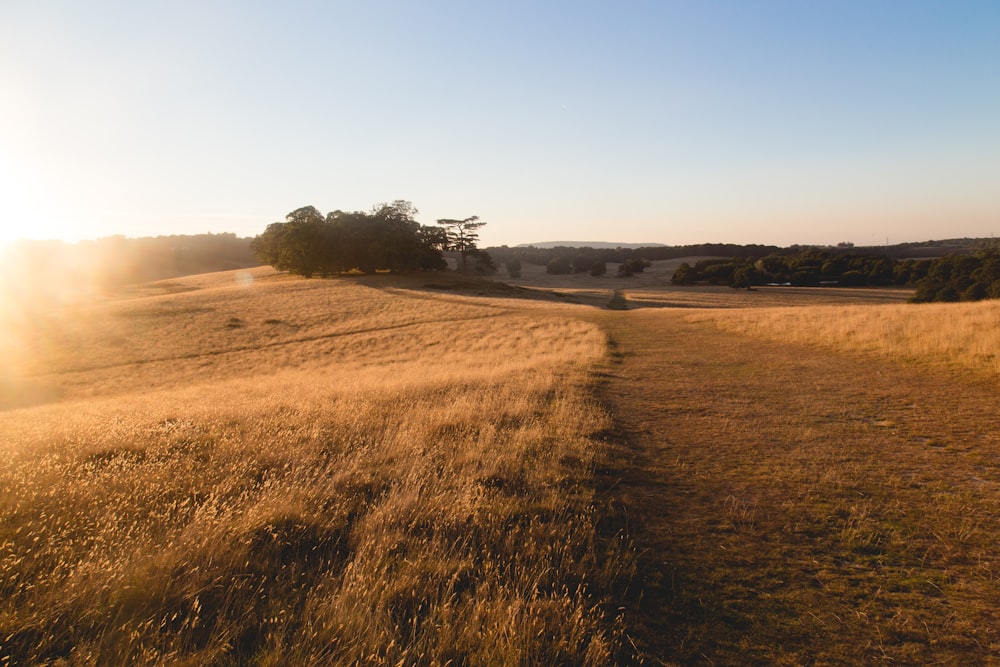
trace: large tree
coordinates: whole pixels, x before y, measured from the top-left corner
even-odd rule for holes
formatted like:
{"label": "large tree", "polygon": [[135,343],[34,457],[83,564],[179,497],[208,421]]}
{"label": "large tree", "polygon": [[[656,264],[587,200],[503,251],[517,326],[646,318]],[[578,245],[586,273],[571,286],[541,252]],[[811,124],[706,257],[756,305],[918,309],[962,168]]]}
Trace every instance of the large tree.
{"label": "large tree", "polygon": [[270,224],[263,234],[257,236],[251,243],[251,249],[261,262],[274,266],[277,270],[287,270],[309,277],[316,273],[322,273],[326,263],[324,238],[325,233],[323,216],[314,206],[304,206],[286,215],[286,222]]}
{"label": "large tree", "polygon": [[261,261],[276,268],[309,277],[316,275],[325,276],[358,270],[367,273],[383,270],[395,271],[434,270],[447,268],[440,251],[440,228],[422,226],[412,218],[417,211],[410,202],[398,200],[388,204],[378,204],[369,212],[347,212],[336,210],[324,216],[312,206],[300,208],[286,216],[286,222],[269,225],[264,233],[254,239],[250,247]]}
{"label": "large tree", "polygon": [[477,255],[477,244],[479,239],[478,230],[487,224],[479,219],[477,215],[462,220],[452,219],[438,219],[436,223],[444,228],[447,242],[446,249],[459,252],[460,256],[460,271],[465,273],[467,269],[467,256],[472,255]]}

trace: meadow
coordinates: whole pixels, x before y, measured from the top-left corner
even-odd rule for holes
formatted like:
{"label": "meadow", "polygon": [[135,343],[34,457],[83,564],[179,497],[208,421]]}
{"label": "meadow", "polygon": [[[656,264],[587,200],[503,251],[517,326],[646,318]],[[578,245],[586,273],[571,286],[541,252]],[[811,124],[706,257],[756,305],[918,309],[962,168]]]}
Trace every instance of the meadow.
{"label": "meadow", "polygon": [[589,394],[589,369],[605,355],[605,337],[597,327],[565,316],[512,309],[501,300],[367,286],[357,281],[305,281],[257,270],[178,279],[107,296],[41,304],[8,328],[8,398],[29,395],[32,405],[10,405],[0,416],[0,664],[499,664],[608,664],[616,659],[624,633],[609,594],[629,578],[631,558],[622,540],[597,536],[593,474],[602,451],[591,435],[607,428],[608,416]]}
{"label": "meadow", "polygon": [[[863,290],[654,290],[638,285],[618,290],[630,312],[593,311],[590,318],[608,332],[615,362],[601,389],[614,416],[617,439],[632,454],[629,468],[621,472],[618,499],[628,509],[638,562],[635,588],[643,590],[629,630],[645,656],[664,664],[788,665],[927,664],[991,665],[1000,662],[1000,633],[996,620],[1000,588],[996,556],[1000,532],[1000,388],[993,356],[998,348],[996,303],[904,305],[905,294],[874,290],[866,304]],[[686,303],[684,307],[653,307],[653,303]],[[692,306],[705,297],[706,309]]]}
{"label": "meadow", "polygon": [[950,369],[962,373],[996,380],[1000,374],[1000,302],[993,300],[971,303],[886,305],[875,309],[866,305],[818,306],[807,308],[771,308],[764,311],[742,309],[736,312],[714,313],[694,316],[695,320],[709,322],[726,331],[799,345],[816,345],[832,351],[871,356],[943,370]]}
{"label": "meadow", "polygon": [[908,305],[906,290],[670,287],[668,261],[633,278],[532,275],[507,285],[445,276],[375,276],[309,281],[262,269],[194,276],[106,291],[49,292],[6,299],[0,387],[0,664],[58,665],[413,664],[994,664],[1000,660],[996,612],[1000,496],[996,303]]}

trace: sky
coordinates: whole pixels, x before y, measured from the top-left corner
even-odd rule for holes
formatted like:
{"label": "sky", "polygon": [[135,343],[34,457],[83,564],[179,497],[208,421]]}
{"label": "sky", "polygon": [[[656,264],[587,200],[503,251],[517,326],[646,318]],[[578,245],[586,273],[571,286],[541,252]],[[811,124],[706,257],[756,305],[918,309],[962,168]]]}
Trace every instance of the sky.
{"label": "sky", "polygon": [[482,246],[564,240],[655,243],[875,244],[1000,234],[1000,3],[995,0],[578,0],[384,0],[311,2],[0,0],[0,242],[20,237],[68,240],[227,232],[251,237],[299,206],[360,211],[397,198],[413,202],[424,225],[441,218],[480,217]]}

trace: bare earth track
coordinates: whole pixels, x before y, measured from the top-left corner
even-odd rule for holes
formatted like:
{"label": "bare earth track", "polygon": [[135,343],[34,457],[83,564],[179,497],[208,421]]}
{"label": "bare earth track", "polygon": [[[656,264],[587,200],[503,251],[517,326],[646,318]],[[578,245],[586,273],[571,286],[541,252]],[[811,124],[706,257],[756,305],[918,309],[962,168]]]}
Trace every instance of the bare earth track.
{"label": "bare earth track", "polygon": [[594,313],[613,341],[616,358],[601,380],[601,392],[613,412],[621,454],[620,482],[611,490],[639,550],[634,640],[649,664],[1000,664],[1000,566],[995,549],[1000,530],[1000,444],[996,413],[1000,395],[996,384],[888,363],[722,333],[676,309]]}

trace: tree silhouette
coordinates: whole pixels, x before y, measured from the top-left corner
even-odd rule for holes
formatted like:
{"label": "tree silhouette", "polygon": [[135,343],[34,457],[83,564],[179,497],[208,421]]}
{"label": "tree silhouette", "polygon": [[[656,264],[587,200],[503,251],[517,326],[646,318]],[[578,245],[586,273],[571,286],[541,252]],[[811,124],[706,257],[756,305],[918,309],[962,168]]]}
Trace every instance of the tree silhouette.
{"label": "tree silhouette", "polygon": [[473,216],[463,220],[449,219],[438,219],[436,223],[444,228],[447,242],[446,249],[460,252],[460,271],[465,273],[467,256],[477,249],[477,243],[479,239],[478,230],[487,223],[479,220],[478,216]]}
{"label": "tree silhouette", "polygon": [[417,211],[410,202],[398,200],[388,204],[377,204],[370,213],[335,210],[324,217],[314,206],[303,207],[288,214],[285,222],[273,223],[252,241],[251,248],[260,261],[276,268],[308,277],[315,275],[326,276],[355,271],[370,273],[381,271],[441,270],[447,266],[441,254],[442,229],[425,227],[413,219]]}

